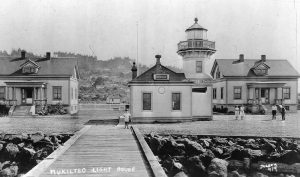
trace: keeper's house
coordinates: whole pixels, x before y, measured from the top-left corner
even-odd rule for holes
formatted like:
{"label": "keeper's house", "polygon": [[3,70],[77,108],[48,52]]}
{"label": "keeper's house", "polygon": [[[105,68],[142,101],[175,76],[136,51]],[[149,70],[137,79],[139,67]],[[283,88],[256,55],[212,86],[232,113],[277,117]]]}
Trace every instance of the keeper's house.
{"label": "keeper's house", "polygon": [[299,74],[293,66],[286,60],[276,60],[266,59],[266,55],[262,55],[260,59],[244,59],[244,55],[242,53],[237,61],[237,59],[216,59],[212,69],[211,74],[214,79],[213,88],[213,104],[215,108],[228,108],[228,111],[233,111],[234,106],[244,104],[249,111],[253,112],[266,111],[270,112],[272,104],[283,104],[289,112],[297,112],[297,100],[298,82]]}
{"label": "keeper's house", "polygon": [[11,110],[12,115],[20,115],[28,113],[28,109],[32,110],[32,106],[41,106],[49,104],[52,105],[60,103],[65,106],[70,114],[74,114],[78,112],[78,81],[79,77],[77,67],[77,60],[74,58],[58,58],[52,57],[48,51],[45,58],[30,58],[26,57],[26,52],[22,50],[20,58],[2,57],[0,59],[0,104],[4,104],[11,107],[10,112]]}
{"label": "keeper's house", "polygon": [[187,80],[184,73],[177,73],[160,64],[160,55],[156,55],[157,60],[155,65],[151,68],[142,74],[137,77],[137,70],[135,64],[133,65],[132,70],[132,80],[128,84],[130,88],[130,110],[132,117],[133,122],[165,122],[188,121],[192,121],[192,87],[194,84],[194,82]]}

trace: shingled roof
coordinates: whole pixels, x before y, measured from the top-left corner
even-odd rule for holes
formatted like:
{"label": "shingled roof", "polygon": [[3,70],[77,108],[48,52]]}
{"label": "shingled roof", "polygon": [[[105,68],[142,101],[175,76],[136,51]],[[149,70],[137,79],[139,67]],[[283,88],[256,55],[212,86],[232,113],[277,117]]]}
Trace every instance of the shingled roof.
{"label": "shingled roof", "polygon": [[32,61],[38,65],[40,70],[36,73],[28,74],[24,74],[23,75],[21,65],[28,61],[29,62],[29,58],[16,60],[14,58],[10,57],[0,57],[0,76],[20,76],[24,75],[35,76],[72,76],[74,73],[74,69],[77,69],[77,58],[56,58],[52,57],[51,59],[31,58],[30,61]]}
{"label": "shingled roof", "polygon": [[[248,76],[246,77],[257,76],[253,73],[252,68],[259,63],[256,62],[259,60],[255,59],[246,59],[242,62],[233,62],[237,60],[235,59],[216,59],[215,62],[212,72],[215,68],[216,65],[218,65],[220,71],[224,77],[237,76]],[[284,76],[289,77],[300,77],[300,76],[296,69],[286,60],[276,60],[272,59],[272,60],[268,59],[263,63],[265,64],[269,67],[267,76],[270,77],[280,77]]]}
{"label": "shingled roof", "polygon": [[[160,63],[160,56],[158,55],[157,61],[155,65],[146,71],[129,82],[129,84],[134,83],[172,83],[176,82],[189,83],[194,83],[191,81],[187,80],[184,73],[177,73],[168,68],[164,66]],[[159,81],[154,79],[154,75],[156,74],[167,74],[169,75],[169,79],[166,81]]]}

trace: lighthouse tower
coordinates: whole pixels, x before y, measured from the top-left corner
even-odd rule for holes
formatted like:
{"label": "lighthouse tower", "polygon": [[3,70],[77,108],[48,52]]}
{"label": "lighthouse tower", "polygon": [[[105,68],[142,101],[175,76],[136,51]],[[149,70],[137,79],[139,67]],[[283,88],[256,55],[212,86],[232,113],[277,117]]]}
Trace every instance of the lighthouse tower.
{"label": "lighthouse tower", "polygon": [[206,68],[206,64],[212,55],[216,52],[215,47],[215,42],[207,40],[207,32],[208,30],[198,24],[198,20],[199,19],[195,18],[195,23],[185,31],[186,33],[186,40],[178,42],[178,49],[177,53],[183,58],[183,70],[187,79],[194,81],[193,92],[192,94],[193,98],[193,119],[197,120],[202,119],[212,119],[212,83],[210,82],[212,79],[210,75],[210,69]]}

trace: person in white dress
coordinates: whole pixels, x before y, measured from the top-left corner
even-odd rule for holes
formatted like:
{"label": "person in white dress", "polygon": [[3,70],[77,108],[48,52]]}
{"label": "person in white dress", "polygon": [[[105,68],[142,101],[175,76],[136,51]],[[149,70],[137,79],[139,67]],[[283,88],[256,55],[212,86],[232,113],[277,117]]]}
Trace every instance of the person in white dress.
{"label": "person in white dress", "polygon": [[241,105],[240,110],[240,114],[241,120],[243,120],[245,116],[245,114],[244,109],[245,109],[243,105]]}
{"label": "person in white dress", "polygon": [[238,106],[236,104],[235,109],[235,117],[237,121],[239,117],[239,114],[240,110]]}

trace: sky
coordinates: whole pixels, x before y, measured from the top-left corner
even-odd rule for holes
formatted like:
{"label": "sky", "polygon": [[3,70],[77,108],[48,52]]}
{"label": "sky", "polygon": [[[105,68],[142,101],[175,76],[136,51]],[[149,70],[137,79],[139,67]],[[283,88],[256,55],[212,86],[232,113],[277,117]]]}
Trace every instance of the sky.
{"label": "sky", "polygon": [[259,59],[262,54],[266,55],[268,59],[287,59],[300,72],[299,50],[300,32],[300,0],[0,0],[0,49],[9,51],[13,48],[21,48],[39,54],[44,54],[48,51],[61,51],[72,52],[97,56],[99,60],[104,60],[119,56],[123,57],[138,58],[139,63],[152,66],[155,62],[155,54],[162,54],[161,64],[182,67],[182,58],[177,55],[177,43],[186,39],[185,30],[194,23],[194,18],[197,17],[200,25],[208,29],[208,39],[216,42],[216,52],[210,60],[219,59],[231,59],[238,58],[239,54],[244,54],[245,59]]}

